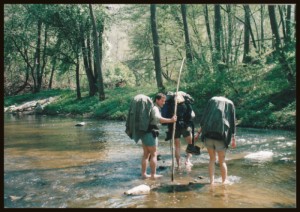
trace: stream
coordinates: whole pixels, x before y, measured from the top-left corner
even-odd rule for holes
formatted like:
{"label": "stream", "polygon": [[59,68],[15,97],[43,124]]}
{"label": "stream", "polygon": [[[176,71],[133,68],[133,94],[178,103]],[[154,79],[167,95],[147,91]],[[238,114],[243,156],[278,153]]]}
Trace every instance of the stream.
{"label": "stream", "polygon": [[[216,164],[215,178],[216,183],[213,187],[209,183],[208,167],[209,157],[205,148],[201,150],[201,154],[193,156],[191,160],[194,165],[191,169],[184,167],[184,161],[186,144],[183,137],[181,143],[181,168],[175,171],[173,183],[171,179],[171,167],[172,161],[169,141],[164,141],[166,126],[161,126],[160,131],[158,151],[162,158],[158,162],[157,173],[164,177],[154,180],[144,180],[140,178],[142,150],[141,141],[136,143],[125,134],[125,121],[96,120],[92,119],[29,115],[15,114],[4,114],[4,208],[11,208],[296,208],[296,132],[287,131],[244,128],[237,127],[237,149],[227,149],[226,159],[229,184],[222,185],[219,167]],[[123,192],[142,184],[151,186],[150,194],[142,195],[127,196]],[[83,127],[74,126],[80,122],[86,122]],[[196,145],[201,142],[197,140]],[[148,174],[150,169],[148,165]]]}

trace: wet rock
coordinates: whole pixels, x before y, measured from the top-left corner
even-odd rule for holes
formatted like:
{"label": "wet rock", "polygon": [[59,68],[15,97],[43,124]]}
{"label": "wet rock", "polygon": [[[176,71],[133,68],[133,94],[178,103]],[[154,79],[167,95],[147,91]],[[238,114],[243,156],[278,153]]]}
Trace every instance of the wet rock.
{"label": "wet rock", "polygon": [[165,166],[160,166],[159,165],[158,170],[163,171],[161,170],[166,170],[168,168]]}
{"label": "wet rock", "polygon": [[81,122],[79,123],[78,123],[74,126],[83,126],[87,124],[85,122]]}
{"label": "wet rock", "polygon": [[128,190],[125,192],[123,193],[126,195],[145,195],[150,193],[150,187],[148,185],[144,184],[143,184],[141,185],[140,185]]}
{"label": "wet rock", "polygon": [[157,161],[163,160],[162,159],[162,155],[158,154],[157,157]]}
{"label": "wet rock", "polygon": [[25,197],[27,195],[20,196],[16,196],[13,195],[9,196],[11,200],[12,201],[16,201],[21,199]]}
{"label": "wet rock", "polygon": [[41,114],[42,113],[44,109],[42,105],[38,102],[36,105],[34,111],[35,109],[35,113]]}

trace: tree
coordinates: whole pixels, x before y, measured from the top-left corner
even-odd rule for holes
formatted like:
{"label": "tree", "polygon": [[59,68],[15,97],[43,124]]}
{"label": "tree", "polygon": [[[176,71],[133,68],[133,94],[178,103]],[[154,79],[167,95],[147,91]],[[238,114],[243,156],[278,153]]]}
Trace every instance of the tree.
{"label": "tree", "polygon": [[292,9],[291,5],[287,5],[286,23],[286,38],[285,42],[286,46],[289,46],[291,43],[291,20],[292,22],[291,17],[291,7]]}
{"label": "tree", "polygon": [[293,71],[286,59],[286,57],[281,47],[281,42],[278,28],[275,11],[275,6],[273,5],[268,5],[269,14],[271,27],[273,36],[275,37],[275,58],[277,58],[283,67],[286,67],[287,78],[289,82],[295,83],[294,82],[294,80]]}
{"label": "tree", "polygon": [[208,8],[207,4],[205,4],[204,9],[205,23],[208,37],[209,41],[209,46],[211,51],[211,55],[213,55],[213,48],[212,37],[210,28],[209,19]]}
{"label": "tree", "polygon": [[165,89],[162,79],[162,74],[160,58],[159,38],[158,35],[156,21],[156,6],[155,4],[151,4],[150,7],[150,11],[151,15],[150,20],[151,24],[152,36],[153,41],[154,57],[155,69],[157,86],[159,91],[164,91]]}
{"label": "tree", "polygon": [[279,56],[280,50],[281,42],[279,33],[277,21],[275,11],[275,6],[273,5],[268,5],[268,8],[270,21],[272,32],[272,34],[274,38],[276,52]]}
{"label": "tree", "polygon": [[85,70],[87,77],[89,85],[89,96],[93,96],[96,94],[97,90],[97,80],[94,75],[92,69],[91,63],[91,59],[89,59],[90,51],[90,46],[87,46],[85,42],[85,33],[89,38],[89,31],[87,28],[87,33],[86,33],[85,32],[83,24],[81,22],[80,28],[81,34],[81,38],[82,54]]}
{"label": "tree", "polygon": [[[94,45],[95,51],[95,55],[96,65],[98,77],[98,83],[99,99],[100,101],[105,99],[105,95],[104,90],[102,73],[101,64],[101,60],[102,56],[100,59],[101,54],[101,50],[99,44],[97,33],[95,17],[94,17],[92,5],[90,3],[89,6],[90,12],[93,28],[93,35],[95,46]],[[100,36],[98,37],[102,38],[103,28],[100,31]],[[104,26],[102,25],[101,25],[102,27]],[[102,42],[101,45],[102,47]],[[100,40],[102,40],[101,38]]]}
{"label": "tree", "polygon": [[244,31],[244,48],[243,59],[243,63],[249,63],[251,60],[249,56],[250,48],[250,12],[249,7],[248,5],[244,5],[245,14]]}
{"label": "tree", "polygon": [[183,24],[184,30],[185,40],[186,56],[189,65],[190,64],[193,62],[193,58],[191,46],[189,33],[188,29],[187,18],[187,11],[186,4],[181,4],[181,8]]}
{"label": "tree", "polygon": [[[215,44],[214,59],[214,60],[218,65],[221,61],[221,40],[223,32],[222,27],[220,6],[221,5],[217,4],[215,5],[214,6],[215,21],[214,28],[215,37],[214,35]],[[219,66],[216,66],[217,70],[219,70]]]}

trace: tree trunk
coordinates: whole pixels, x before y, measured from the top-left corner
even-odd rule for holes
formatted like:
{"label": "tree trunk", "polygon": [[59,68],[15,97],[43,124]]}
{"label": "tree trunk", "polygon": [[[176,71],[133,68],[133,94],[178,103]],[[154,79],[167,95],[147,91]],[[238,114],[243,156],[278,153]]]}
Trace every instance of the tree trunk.
{"label": "tree trunk", "polygon": [[79,71],[79,59],[77,55],[76,64],[76,85],[77,99],[80,100],[81,98],[80,84]]}
{"label": "tree trunk", "polygon": [[263,5],[259,6],[261,7],[261,44],[260,42],[261,47],[260,48],[262,53],[266,52],[265,51],[264,38],[264,10],[265,6]]}
{"label": "tree trunk", "polygon": [[[96,81],[97,81],[98,77],[96,69],[92,67],[96,67],[94,65],[94,63],[92,59],[92,51],[90,38],[90,34],[88,34],[87,39],[87,48],[88,58],[88,62],[89,68],[90,68],[92,73],[93,73],[95,80]],[[97,85],[97,82],[95,82],[96,83]]]}
{"label": "tree trunk", "polygon": [[249,7],[244,6],[244,11],[245,11],[244,15],[245,19],[244,26],[244,48],[243,59],[243,63],[249,63],[251,60],[249,56],[248,57],[250,50],[250,14],[248,8]]}
{"label": "tree trunk", "polygon": [[288,5],[287,7],[286,22],[286,39],[285,43],[286,41],[285,45],[288,46],[290,45],[291,41],[291,5]]}
{"label": "tree trunk", "polygon": [[56,66],[56,56],[54,56],[52,62],[52,66],[51,73],[49,81],[48,89],[52,89],[52,84],[54,73]]}
{"label": "tree trunk", "polygon": [[281,43],[279,33],[278,26],[276,18],[275,10],[275,6],[273,5],[268,5],[268,8],[270,21],[272,32],[273,35],[275,39],[275,47],[277,55],[281,54],[280,53],[280,49]]}
{"label": "tree trunk", "polygon": [[186,56],[188,64],[191,64],[193,62],[193,58],[191,46],[189,35],[187,20],[186,14],[187,12],[186,4],[181,4],[181,10],[183,22],[184,30],[185,40]]}
{"label": "tree trunk", "polygon": [[284,40],[286,43],[286,29],[284,17],[283,7],[285,6],[282,6],[278,5],[278,6],[280,17],[281,22],[282,26],[282,31]]}
{"label": "tree trunk", "polygon": [[38,80],[40,76],[40,57],[41,35],[42,21],[40,20],[38,20],[38,35],[37,39],[36,50],[34,60],[34,73],[32,73],[32,75],[34,82],[34,87],[33,91],[34,93],[38,93],[40,90],[39,91],[40,86],[38,84],[39,80]]}
{"label": "tree trunk", "polygon": [[206,4],[204,10],[205,21],[207,33],[209,40],[209,45],[212,57],[213,59],[213,50],[212,37],[210,27],[209,21],[208,8]]}
{"label": "tree trunk", "polygon": [[214,63],[219,64],[221,61],[221,37],[222,33],[221,16],[220,6],[221,5],[217,4],[215,5],[214,6],[215,24],[215,30],[214,28],[215,34],[215,38],[214,36],[215,44],[215,50],[214,59]]}
{"label": "tree trunk", "polygon": [[276,52],[275,56],[279,61],[282,66],[283,67],[284,67],[286,72],[288,81],[294,83],[294,80],[293,71],[286,59],[286,57],[282,49],[281,48],[281,44],[278,27],[276,17],[275,10],[275,6],[273,5],[268,5],[269,14],[271,27],[273,36],[275,37],[275,46]]}
{"label": "tree trunk", "polygon": [[17,94],[25,89],[28,83],[29,75],[30,66],[27,64],[26,71],[25,81],[24,81],[23,85],[20,86],[18,90],[13,93],[13,95],[17,95]]}
{"label": "tree trunk", "polygon": [[156,77],[157,84],[158,90],[163,92],[165,89],[164,85],[163,87],[162,74],[160,58],[159,38],[158,36],[156,20],[156,6],[155,4],[151,4],[150,6],[151,20],[150,18],[151,24],[152,36],[153,40],[154,56],[155,69]]}
{"label": "tree trunk", "polygon": [[93,75],[92,71],[89,66],[88,60],[87,49],[85,44],[84,31],[82,24],[80,27],[81,33],[81,38],[82,54],[85,70],[87,77],[89,85],[89,96],[94,96],[96,94],[97,90],[96,81]]}
{"label": "tree trunk", "polygon": [[[95,53],[96,66],[98,75],[98,82],[99,100],[101,101],[105,99],[105,96],[103,82],[101,66],[100,55],[99,43],[97,34],[96,23],[93,12],[92,6],[93,5],[89,4],[90,14],[92,22],[93,28],[93,33],[94,41],[95,45],[94,46],[96,55]],[[102,38],[102,32],[99,37]],[[102,52],[102,49],[101,50]]]}
{"label": "tree trunk", "polygon": [[43,53],[43,57],[42,55],[43,62],[39,76],[38,81],[38,90],[40,90],[42,86],[42,81],[44,73],[45,67],[47,62],[46,57],[46,52],[48,37],[48,28],[46,24],[45,28],[44,41]]}
{"label": "tree trunk", "polygon": [[232,48],[233,32],[233,26],[232,28],[233,24],[233,14],[232,7],[231,5],[227,5],[228,17],[228,38],[227,51],[226,60],[226,64],[228,64],[232,63]]}

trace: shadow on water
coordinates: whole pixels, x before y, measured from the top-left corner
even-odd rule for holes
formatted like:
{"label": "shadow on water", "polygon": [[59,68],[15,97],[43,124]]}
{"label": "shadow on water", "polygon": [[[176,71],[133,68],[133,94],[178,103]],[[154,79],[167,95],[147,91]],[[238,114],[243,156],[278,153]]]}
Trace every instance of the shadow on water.
{"label": "shadow on water", "polygon": [[182,184],[184,185],[179,184],[163,185],[160,186],[152,189],[153,192],[164,193],[184,192],[191,191],[195,191],[199,190],[205,186],[205,184],[199,183],[190,183],[186,185]]}

